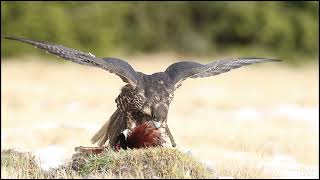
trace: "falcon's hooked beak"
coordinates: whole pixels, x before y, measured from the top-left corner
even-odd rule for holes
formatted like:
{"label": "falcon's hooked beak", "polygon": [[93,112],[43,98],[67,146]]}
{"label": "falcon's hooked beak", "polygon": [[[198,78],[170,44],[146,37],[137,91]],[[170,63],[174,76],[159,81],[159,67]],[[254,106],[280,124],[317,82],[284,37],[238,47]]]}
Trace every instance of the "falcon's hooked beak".
{"label": "falcon's hooked beak", "polygon": [[163,123],[166,122],[168,110],[168,105],[164,103],[160,103],[156,105],[153,112],[154,120],[152,120],[152,121],[154,125],[157,129],[163,126]]}
{"label": "falcon's hooked beak", "polygon": [[154,125],[157,129],[161,127],[162,123],[157,121],[152,121]]}

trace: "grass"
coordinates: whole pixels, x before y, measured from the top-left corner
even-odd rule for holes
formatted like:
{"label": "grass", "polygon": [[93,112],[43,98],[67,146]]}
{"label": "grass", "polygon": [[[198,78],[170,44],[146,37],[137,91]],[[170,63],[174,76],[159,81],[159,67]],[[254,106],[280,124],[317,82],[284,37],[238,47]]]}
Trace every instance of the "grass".
{"label": "grass", "polygon": [[80,171],[81,174],[88,175],[93,172],[100,171],[107,174],[111,174],[122,177],[127,177],[152,178],[158,177],[159,178],[207,178],[212,176],[208,170],[199,162],[192,157],[185,154],[175,149],[161,148],[149,148],[142,150],[132,150],[116,152],[111,151],[97,156],[90,156],[86,161]]}
{"label": "grass", "polygon": [[[73,161],[48,172],[42,170],[38,165],[35,158],[32,154],[19,152],[12,150],[5,150],[1,152],[1,170],[7,178],[72,178],[86,178],[90,177],[103,178],[203,178],[207,178],[214,177],[214,174],[208,170],[205,166],[192,157],[175,149],[163,148],[147,148],[149,149],[128,150],[126,151],[122,150],[118,152],[112,151],[111,150],[98,155],[88,155],[80,154]],[[16,169],[20,170],[18,173]]]}
{"label": "grass", "polygon": [[36,161],[36,159],[31,153],[25,152],[27,153],[20,152],[10,149],[6,150],[2,150],[1,153],[1,175],[2,177],[11,178],[17,178],[21,179],[28,178],[43,178],[45,177],[44,173],[38,165]]}
{"label": "grass", "polygon": [[[169,111],[168,124],[179,148],[191,148],[194,158],[212,161],[219,175],[241,178],[247,177],[266,178],[274,177],[273,172],[267,171],[265,166],[259,163],[271,160],[279,155],[286,155],[304,165],[319,167],[319,132],[317,119],[313,120],[305,120],[318,116],[314,111],[302,114],[298,113],[299,108],[319,108],[319,90],[318,65],[309,65],[293,68],[281,63],[266,63],[240,68],[214,77],[199,79],[187,79],[176,92]],[[14,61],[2,61],[1,112],[2,148],[13,148],[33,152],[51,145],[63,147],[67,154],[72,154],[75,146],[92,146],[89,139],[111,115],[116,108],[114,101],[123,85],[122,81],[117,77],[100,69],[83,66],[72,63],[56,63],[63,60],[54,57],[48,61],[43,61],[37,57],[28,57]],[[176,59],[182,60],[186,58],[170,55],[149,55],[122,59],[129,59],[133,67],[148,74],[163,70]],[[297,109],[282,109],[285,113],[277,113],[277,107],[286,106],[296,105]],[[257,110],[260,114],[251,113],[250,109]],[[249,109],[248,113],[243,114],[243,109]],[[287,169],[289,165],[282,168]]]}
{"label": "grass", "polygon": [[226,160],[219,164],[217,171],[218,172],[225,175],[239,179],[252,179],[265,178],[269,178],[273,177],[271,175],[264,172],[264,167],[260,165],[258,165],[257,161],[250,160],[245,161],[237,159],[234,159],[230,160]]}

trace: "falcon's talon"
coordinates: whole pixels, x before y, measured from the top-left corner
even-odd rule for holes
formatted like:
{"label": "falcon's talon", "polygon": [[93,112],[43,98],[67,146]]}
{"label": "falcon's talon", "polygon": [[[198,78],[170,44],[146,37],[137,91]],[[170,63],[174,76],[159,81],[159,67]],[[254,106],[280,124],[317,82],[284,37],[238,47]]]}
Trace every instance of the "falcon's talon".
{"label": "falcon's talon", "polygon": [[[121,78],[126,84],[121,90],[121,92],[116,99],[117,109],[111,117],[91,139],[92,143],[99,142],[99,146],[103,146],[109,139],[109,145],[113,148],[120,133],[125,129],[136,128],[129,126],[130,122],[139,123],[146,121],[155,121],[156,127],[167,122],[169,106],[174,96],[174,91],[181,86],[182,82],[189,78],[196,78],[214,76],[244,66],[252,64],[270,61],[281,61],[274,59],[249,57],[243,58],[237,58],[220,60],[207,64],[201,64],[196,62],[184,61],[171,64],[164,72],[159,72],[148,75],[134,70],[132,66],[123,60],[115,58],[98,58],[94,55],[90,53],[86,53],[70,48],[48,42],[31,40],[30,39],[11,37],[4,37],[7,39],[19,41],[35,46],[59,57],[79,64],[98,67],[115,74]],[[172,146],[176,146],[172,135],[167,125],[164,125],[166,131],[170,139]]]}

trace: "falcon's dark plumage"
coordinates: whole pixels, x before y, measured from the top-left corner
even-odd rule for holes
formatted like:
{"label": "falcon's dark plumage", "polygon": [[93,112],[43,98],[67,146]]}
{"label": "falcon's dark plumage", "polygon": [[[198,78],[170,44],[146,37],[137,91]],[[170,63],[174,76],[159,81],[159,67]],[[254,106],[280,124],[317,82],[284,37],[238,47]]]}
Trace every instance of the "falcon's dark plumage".
{"label": "falcon's dark plumage", "polygon": [[220,60],[204,65],[199,63],[187,61],[179,62],[172,64],[163,72],[159,72],[149,75],[136,71],[125,61],[115,58],[98,58],[90,53],[86,53],[59,45],[42,41],[36,41],[23,38],[5,37],[7,39],[21,41],[33,45],[38,48],[43,49],[50,53],[79,64],[99,67],[117,75],[127,84],[123,87],[120,94],[116,99],[117,109],[110,118],[93,137],[91,140],[94,143],[98,142],[99,146],[103,146],[109,138],[109,145],[114,146],[119,135],[126,129],[133,129],[136,125],[151,120],[156,128],[164,128],[170,139],[172,146],[176,146],[167,124],[167,115],[170,104],[173,98],[174,92],[181,84],[184,79],[191,78],[207,77],[220,74],[243,66],[261,62],[274,61],[281,61],[267,58],[241,58]]}

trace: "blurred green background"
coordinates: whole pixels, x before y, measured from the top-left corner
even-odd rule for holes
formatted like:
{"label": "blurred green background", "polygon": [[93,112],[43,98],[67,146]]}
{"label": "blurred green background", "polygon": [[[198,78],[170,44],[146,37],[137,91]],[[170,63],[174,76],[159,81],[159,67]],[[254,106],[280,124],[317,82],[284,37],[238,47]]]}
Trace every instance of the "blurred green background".
{"label": "blurred green background", "polygon": [[[300,61],[318,61],[319,55],[319,2],[315,1],[303,2],[291,2],[287,1],[277,2],[5,2],[1,1],[1,36],[9,36],[24,37],[37,40],[44,40],[92,53],[98,56],[114,56],[120,54],[133,54],[167,52],[172,52],[187,55],[197,55],[201,56],[220,55],[258,56],[275,57],[294,63]],[[44,55],[44,52],[16,43],[10,42],[1,38],[1,57],[10,57],[28,54]]]}

